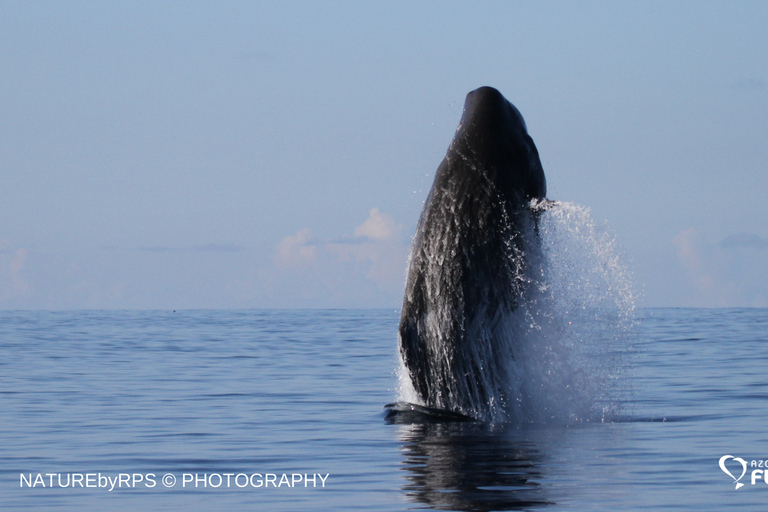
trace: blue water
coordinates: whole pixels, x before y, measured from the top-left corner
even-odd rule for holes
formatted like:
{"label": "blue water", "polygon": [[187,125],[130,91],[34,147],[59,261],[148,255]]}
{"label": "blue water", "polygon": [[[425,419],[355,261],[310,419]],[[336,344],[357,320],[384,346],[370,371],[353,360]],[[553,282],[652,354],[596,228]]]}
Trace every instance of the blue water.
{"label": "blue water", "polygon": [[[733,459],[727,464],[734,478],[718,467],[720,456],[729,455],[757,463],[768,458],[768,309],[655,309],[641,311],[624,356],[626,369],[620,377],[627,402],[613,421],[508,428],[470,423],[399,425],[385,423],[382,407],[397,396],[396,311],[290,311],[0,312],[0,510],[98,511],[103,510],[445,510],[759,510],[768,502],[768,487],[759,472],[753,486],[751,466],[734,490],[741,468]],[[161,478],[170,473],[177,481],[169,488]],[[109,490],[122,474],[126,480]]]}

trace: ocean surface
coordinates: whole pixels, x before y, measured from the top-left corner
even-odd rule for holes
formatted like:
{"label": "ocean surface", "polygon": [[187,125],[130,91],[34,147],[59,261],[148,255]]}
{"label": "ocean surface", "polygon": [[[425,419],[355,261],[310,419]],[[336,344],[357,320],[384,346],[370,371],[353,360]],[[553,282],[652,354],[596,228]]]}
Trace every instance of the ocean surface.
{"label": "ocean surface", "polygon": [[[768,499],[768,380],[768,309],[649,309],[637,311],[635,327],[621,340],[618,409],[604,419],[508,426],[471,423],[393,424],[385,420],[384,405],[398,398],[396,343],[397,310],[0,312],[0,510],[75,511],[132,510],[236,511],[359,510],[382,511],[429,510],[596,510],[672,510],[683,511],[764,510]],[[589,367],[616,366],[616,351],[597,351]]]}

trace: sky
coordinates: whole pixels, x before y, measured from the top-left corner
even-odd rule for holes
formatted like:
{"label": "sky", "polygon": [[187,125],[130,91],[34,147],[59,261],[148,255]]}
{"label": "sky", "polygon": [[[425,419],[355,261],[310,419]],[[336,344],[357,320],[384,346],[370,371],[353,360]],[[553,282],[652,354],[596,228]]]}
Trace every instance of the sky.
{"label": "sky", "polygon": [[541,156],[550,198],[584,205],[612,234],[635,283],[638,307],[768,307],[768,2],[352,2],[8,2],[0,2],[0,309],[397,308],[401,305],[410,243],[432,179],[458,124],[466,92],[487,84],[497,88],[521,111]]}

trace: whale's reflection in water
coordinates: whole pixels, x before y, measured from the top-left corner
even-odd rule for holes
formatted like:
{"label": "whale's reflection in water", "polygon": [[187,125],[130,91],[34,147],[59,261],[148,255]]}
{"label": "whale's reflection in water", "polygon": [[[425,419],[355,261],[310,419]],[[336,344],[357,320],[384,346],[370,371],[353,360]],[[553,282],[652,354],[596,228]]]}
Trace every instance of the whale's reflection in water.
{"label": "whale's reflection in water", "polygon": [[404,467],[407,483],[402,487],[408,499],[432,509],[470,511],[521,510],[553,504],[547,501],[541,481],[543,476],[541,461],[542,455],[534,443],[525,439],[519,430],[501,428],[475,422],[450,422],[442,423],[400,424],[398,428],[404,456]]}

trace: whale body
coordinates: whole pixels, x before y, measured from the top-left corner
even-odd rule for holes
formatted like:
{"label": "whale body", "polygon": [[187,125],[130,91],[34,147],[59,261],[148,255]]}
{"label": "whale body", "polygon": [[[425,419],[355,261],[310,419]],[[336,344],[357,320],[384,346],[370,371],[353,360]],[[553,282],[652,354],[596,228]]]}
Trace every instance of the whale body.
{"label": "whale body", "polygon": [[536,263],[540,248],[536,227],[538,210],[534,205],[546,197],[546,181],[537,150],[520,112],[494,88],[482,87],[467,94],[461,120],[444,159],[437,169],[432,187],[421,214],[412,247],[399,328],[399,353],[419,401],[425,407],[444,410],[482,420],[493,420],[506,413],[509,400],[518,400],[509,390],[510,368],[514,363],[516,349],[515,324],[508,319],[528,297],[540,271]]}

